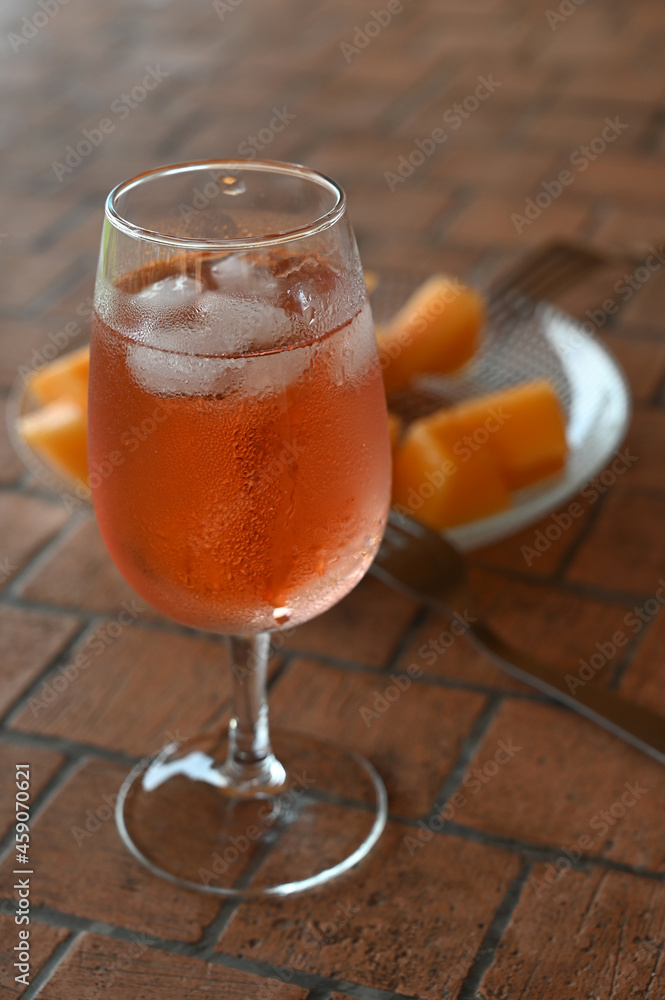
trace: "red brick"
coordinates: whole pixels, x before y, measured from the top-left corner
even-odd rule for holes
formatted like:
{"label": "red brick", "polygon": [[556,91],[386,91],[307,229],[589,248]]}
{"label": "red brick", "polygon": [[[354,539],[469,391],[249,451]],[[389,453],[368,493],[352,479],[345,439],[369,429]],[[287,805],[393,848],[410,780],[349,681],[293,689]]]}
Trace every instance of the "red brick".
{"label": "red brick", "polygon": [[[234,914],[218,945],[224,953],[273,963],[432,1000],[458,990],[489,923],[519,865],[516,856],[459,839],[437,836],[410,855],[404,838],[415,833],[413,828],[390,823],[372,854],[343,881],[323,888],[308,897],[306,905],[296,897],[241,906]],[[339,807],[317,806],[305,829],[307,841],[299,846],[291,830],[268,862],[266,870],[291,875],[313,853],[325,856],[329,848],[331,815]],[[365,819],[352,812],[344,829],[351,832]]]}
{"label": "red brick", "polygon": [[107,622],[77,645],[66,665],[76,668],[76,655],[82,651],[88,659],[69,681],[66,672],[47,677],[37,689],[13,724],[22,731],[35,732],[119,750],[137,756],[159,749],[176,734],[182,739],[190,739],[208,726],[229,698],[231,674],[226,646],[221,641],[125,626],[116,638]]}
{"label": "red brick", "polygon": [[28,764],[30,772],[30,800],[33,802],[64,762],[65,758],[62,754],[50,750],[2,741],[0,745],[0,838],[5,836],[15,821],[16,764]]}
{"label": "red brick", "polygon": [[[564,157],[568,160],[572,151],[588,143],[601,132],[605,125],[604,109],[594,110],[581,106],[577,100],[567,109],[559,104],[529,119],[524,128],[530,144],[536,148],[559,149]],[[629,146],[635,134],[641,130],[648,116],[648,107],[640,105],[622,107],[621,120],[629,123],[629,130],[619,139]],[[616,116],[616,105],[612,114]]]}
{"label": "red brick", "polygon": [[75,617],[49,615],[4,605],[0,607],[0,655],[3,677],[0,693],[0,713],[4,713],[19,695],[45,668],[52,659],[61,651],[80,625]]}
{"label": "red brick", "polygon": [[606,328],[610,323],[615,324],[620,316],[625,304],[625,267],[609,266],[602,266],[596,270],[593,270],[580,281],[576,279],[568,289],[564,289],[552,296],[547,296],[561,309],[577,318],[584,324],[590,324],[590,329],[593,335],[604,334]]}
{"label": "red brick", "polygon": [[[200,939],[202,928],[216,916],[218,901],[204,895],[188,892],[152,875],[132,857],[120,840],[108,802],[117,792],[128,770],[115,764],[91,762],[78,772],[31,826],[31,848],[39,874],[31,882],[31,902],[33,906],[49,906],[77,916],[123,926],[130,930],[162,937],[170,940],[195,941]],[[13,878],[11,857],[0,868],[0,891],[11,895]],[[83,839],[85,825],[98,810],[103,813],[99,828]]]}
{"label": "red brick", "polygon": [[0,493],[0,587],[12,579],[15,575],[29,560],[66,522],[68,515],[64,506],[19,493]]}
{"label": "red brick", "polygon": [[[596,234],[597,239],[619,248],[639,247],[643,246],[647,248],[652,245],[656,247],[665,240],[665,212],[660,212],[621,208],[613,208],[605,218]],[[631,272],[632,268],[627,266],[627,272]]]}
{"label": "red brick", "polygon": [[[556,511],[527,528],[498,542],[473,551],[469,558],[470,564],[502,570],[514,570],[541,578],[551,577],[557,570],[586,524],[590,509],[581,497],[575,497]],[[570,517],[569,527],[561,529],[561,525],[567,525]]]}
{"label": "red brick", "polygon": [[344,671],[315,662],[299,660],[281,677],[271,692],[272,719],[275,725],[340,742],[366,755],[382,775],[388,789],[390,813],[416,817],[428,812],[435,797],[458,757],[463,742],[486,703],[483,695],[412,683],[402,692],[392,678]]}
{"label": "red brick", "polygon": [[440,677],[465,684],[480,685],[507,691],[529,691],[526,686],[514,680],[493,663],[489,656],[480,652],[466,637],[454,636],[449,619],[433,612],[429,612],[425,621],[411,637],[396,665],[396,669],[404,671],[410,666],[423,670],[426,676]]}
{"label": "red brick", "polygon": [[[608,604],[575,594],[566,593],[552,586],[503,579],[500,593],[483,617],[503,637],[516,647],[562,670],[574,670],[579,668],[579,661],[596,652],[595,642],[608,640],[615,631],[625,629],[624,618],[630,607],[625,603]],[[608,683],[612,672],[622,656],[620,651],[595,678],[600,683]]]}
{"label": "red brick", "polygon": [[[555,849],[582,847],[582,856],[600,856],[638,867],[661,870],[665,863],[665,851],[659,831],[665,818],[665,775],[660,764],[579,716],[560,708],[515,701],[503,703],[474,758],[460,789],[467,801],[454,816],[456,822],[503,836],[550,846]],[[499,741],[520,748],[508,762],[494,763]],[[628,788],[637,785],[644,791],[631,807],[620,803]],[[601,813],[614,808],[617,815],[606,822]]]}
{"label": "red brick", "polygon": [[[392,191],[381,174],[372,186],[356,184],[350,186],[348,192],[348,211],[350,222],[358,233],[378,234],[385,230],[390,233],[415,227],[419,230],[425,230],[449,204],[449,196],[441,190],[437,195],[433,191],[413,189],[407,182],[397,185]],[[396,161],[388,169],[394,171],[397,166]]]}
{"label": "red brick", "polygon": [[[649,324],[662,333],[662,324],[663,310],[665,306],[665,274],[662,270],[653,274],[627,304],[622,313],[622,321]],[[639,284],[640,278],[636,278]]]}
{"label": "red brick", "polygon": [[405,629],[412,619],[418,607],[414,603],[371,577],[366,577],[346,598],[323,615],[299,627],[285,637],[284,648],[312,654],[330,655],[343,659],[349,659],[371,666],[381,667],[387,663]]}
{"label": "red brick", "polygon": [[659,578],[665,575],[665,552],[662,545],[662,529],[665,512],[665,499],[643,490],[626,489],[617,484],[609,492],[591,533],[582,543],[566,574],[570,581],[624,592],[629,591],[649,595],[657,588]]}
{"label": "red brick", "polygon": [[[13,967],[18,958],[14,947],[19,943],[19,930],[29,930],[29,942],[30,970],[28,975],[30,984],[52,954],[56,947],[68,937],[69,933],[66,929],[32,921],[29,928],[16,926],[12,919],[11,928],[3,932],[0,942],[0,1000],[22,997],[28,987],[16,983],[15,978],[21,971]],[[5,922],[0,917],[0,926]]]}
{"label": "red brick", "polygon": [[313,94],[308,94],[304,100],[288,110],[313,122],[320,113],[321,106],[325,108],[327,126],[349,128],[366,128],[391,106],[397,96],[394,88],[388,88],[380,83],[366,85],[360,91],[355,81],[347,79],[343,71],[344,64],[343,57],[340,51],[339,62],[341,72],[333,78],[331,83],[319,89]]}
{"label": "red brick", "polygon": [[665,472],[661,458],[665,444],[665,412],[654,410],[637,410],[633,415],[623,451],[627,450],[635,463],[621,475],[621,487],[634,487],[661,491],[665,490]]}
{"label": "red brick", "polygon": [[629,339],[623,336],[604,334],[603,341],[618,361],[628,381],[633,399],[638,403],[650,401],[665,377],[665,344],[642,339]]}
{"label": "red brick", "polygon": [[[479,994],[489,1000],[505,1000],[509,997],[531,996],[540,1000],[557,1000],[561,997],[593,997],[599,1000],[629,1000],[636,997],[657,998],[662,974],[661,967],[662,927],[665,920],[665,887],[660,883],[618,872],[567,872],[551,887],[544,881],[550,869],[539,864],[534,869],[495,954],[494,961],[479,985]],[[544,884],[538,895],[533,887]]]}
{"label": "red brick", "polygon": [[145,604],[125,582],[112,562],[97,528],[96,522],[92,516],[81,524],[23,586],[22,596],[28,600],[108,614],[118,614],[125,602],[131,603],[135,598],[145,609],[141,617],[164,619],[159,613]]}
{"label": "red brick", "polygon": [[447,231],[447,237],[463,244],[478,245],[496,244],[505,245],[531,244],[582,231],[588,219],[588,208],[581,203],[560,199],[548,207],[533,223],[522,226],[520,233],[510,217],[514,215],[524,216],[526,193],[523,198],[501,198],[489,196],[479,196],[459,216]]}
{"label": "red brick", "polygon": [[[507,99],[502,99],[500,89],[494,93],[456,129],[452,129],[455,121],[444,120],[444,114],[451,110],[456,102],[463,102],[476,89],[478,75],[488,75],[490,61],[494,66],[498,49],[502,43],[491,46],[492,51],[482,66],[478,66],[477,72],[467,73],[463,80],[458,77],[448,87],[440,88],[436,98],[424,108],[416,108],[415,112],[405,117],[396,131],[406,142],[405,154],[415,147],[415,139],[429,138],[434,128],[443,128],[449,137],[444,144],[450,149],[476,138],[485,141],[496,139],[505,142],[506,135],[511,133],[515,125],[535,96],[532,90],[524,89],[514,92]],[[495,77],[503,86],[504,82],[497,70]]]}
{"label": "red brick", "polygon": [[[464,277],[476,266],[481,255],[479,251],[441,247],[424,248],[411,250],[409,243],[411,234],[408,228],[390,235],[391,239],[367,233],[358,243],[364,267],[378,270],[380,276],[384,275],[386,289],[394,278],[404,275],[424,280],[433,273],[438,272]],[[377,296],[383,293],[379,285]]]}
{"label": "red brick", "polygon": [[[545,179],[555,176],[553,169],[556,163],[552,154],[520,149],[504,149],[500,147],[477,145],[457,147],[450,154],[436,163],[436,176],[448,183],[454,182],[477,186],[489,192],[505,192],[521,196]],[[486,169],[489,161],[492,170]]]}
{"label": "red brick", "polygon": [[[622,105],[626,102],[651,102],[662,93],[662,77],[650,68],[646,69],[639,65],[625,68],[623,72],[617,70],[614,58],[609,54],[613,44],[608,41],[605,48],[607,55],[604,64],[600,60],[596,65],[584,64],[569,80],[563,91],[576,100],[592,100],[615,101]],[[589,34],[584,39],[585,46],[589,44]]]}
{"label": "red brick", "polygon": [[261,996],[265,991],[276,1000],[300,1000],[307,995],[307,990],[273,978],[267,981],[251,973],[148,947],[139,934],[130,941],[117,940],[86,933],[76,943],[39,995],[44,1000],[62,1000],[85,995],[96,990],[102,995],[110,990],[116,998],[132,997],[136,1000],[160,1000],[167,995],[172,1000],[189,1000],[193,997],[223,997],[227,1000],[244,1000],[249,996]]}
{"label": "red brick", "polygon": [[[626,697],[665,715],[665,679],[662,668],[662,659],[663,639],[665,635],[665,617],[655,610],[655,605],[651,602],[646,609],[640,602],[636,602],[635,608],[640,614],[634,613],[635,617],[631,619],[632,627],[638,635],[644,630],[644,626],[648,624],[648,629],[628,670],[621,680],[620,691]],[[661,590],[660,597],[664,596]],[[647,622],[642,621],[647,617]]]}
{"label": "red brick", "polygon": [[[628,206],[643,206],[661,214],[665,208],[665,196],[662,183],[662,166],[658,161],[645,159],[639,160],[625,153],[611,148],[590,165],[587,170],[576,175],[575,191],[580,194],[586,194],[596,197],[605,197]],[[617,146],[621,141],[621,135],[617,140]]]}

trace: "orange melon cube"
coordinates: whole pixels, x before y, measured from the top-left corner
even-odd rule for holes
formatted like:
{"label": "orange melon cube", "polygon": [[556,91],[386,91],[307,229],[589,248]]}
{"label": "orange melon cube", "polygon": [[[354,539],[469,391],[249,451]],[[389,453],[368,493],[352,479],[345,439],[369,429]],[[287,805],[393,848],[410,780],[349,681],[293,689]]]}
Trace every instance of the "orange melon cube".
{"label": "orange melon cube", "polygon": [[80,405],[62,398],[20,418],[18,422],[18,430],[27,444],[63,475],[87,484],[88,476],[87,447],[87,425],[86,416]]}
{"label": "orange melon cube", "polygon": [[32,375],[28,384],[28,388],[35,399],[43,405],[61,399],[67,399],[78,404],[86,412],[87,406],[89,359],[90,351],[87,345],[54,361]]}
{"label": "orange melon cube", "polygon": [[376,332],[387,393],[403,390],[417,375],[450,372],[461,367],[472,357],[476,349],[485,311],[483,299],[476,291],[445,275],[434,275],[417,290],[388,325]]}
{"label": "orange melon cube", "polygon": [[485,448],[472,453],[464,460],[433,432],[424,419],[411,426],[402,445],[398,448],[393,467],[393,503],[404,513],[439,531],[496,513],[510,505],[510,495],[503,482],[494,454]]}
{"label": "orange melon cube", "polygon": [[554,387],[546,379],[539,379],[466,402],[428,418],[431,432],[461,456],[472,450],[489,450],[493,452],[506,485],[512,490],[523,488],[559,471],[564,467],[568,449],[565,430],[565,418]]}

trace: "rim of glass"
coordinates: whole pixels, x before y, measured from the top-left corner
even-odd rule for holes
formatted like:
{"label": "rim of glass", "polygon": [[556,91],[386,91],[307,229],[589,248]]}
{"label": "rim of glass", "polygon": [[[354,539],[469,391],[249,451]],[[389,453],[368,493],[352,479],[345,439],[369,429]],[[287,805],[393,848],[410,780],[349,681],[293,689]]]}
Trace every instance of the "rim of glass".
{"label": "rim of glass", "polygon": [[[344,191],[335,181],[323,174],[299,164],[276,161],[253,161],[229,159],[212,159],[192,161],[159,167],[142,173],[122,182],[112,189],[107,198],[105,208],[105,216],[113,226],[132,238],[184,249],[214,251],[251,249],[282,244],[315,235],[331,227],[343,216],[346,206],[346,197]],[[171,176],[189,171],[193,172],[206,169],[237,170],[284,174],[302,178],[325,188],[333,194],[335,199],[333,206],[324,214],[305,225],[289,231],[242,239],[197,239],[163,234],[134,224],[119,212],[116,205],[120,196],[153,179]]]}

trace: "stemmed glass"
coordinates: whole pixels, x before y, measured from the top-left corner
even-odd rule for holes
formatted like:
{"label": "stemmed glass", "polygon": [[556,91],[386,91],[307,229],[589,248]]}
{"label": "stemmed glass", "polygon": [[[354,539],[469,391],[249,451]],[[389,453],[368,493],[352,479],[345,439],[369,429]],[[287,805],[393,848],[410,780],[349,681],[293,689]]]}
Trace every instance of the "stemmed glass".
{"label": "stemmed glass", "polygon": [[[120,790],[116,818],[125,845],[153,872],[194,889],[225,896],[285,895],[322,883],[351,867],[371,849],[386,822],[386,792],[376,769],[359,754],[302,732],[269,732],[266,684],[271,634],[309,620],[338,602],[365,574],[380,543],[389,504],[390,464],[386,406],[371,317],[354,237],[346,216],[344,193],[332,180],[296,164],[221,160],[188,163],[154,170],[118,185],[108,197],[96,287],[90,363],[89,452],[94,504],[102,535],[121,574],[150,604],[179,623],[229,636],[233,694],[229,730],[171,743],[135,767]],[[270,855],[280,843],[279,862]]]}

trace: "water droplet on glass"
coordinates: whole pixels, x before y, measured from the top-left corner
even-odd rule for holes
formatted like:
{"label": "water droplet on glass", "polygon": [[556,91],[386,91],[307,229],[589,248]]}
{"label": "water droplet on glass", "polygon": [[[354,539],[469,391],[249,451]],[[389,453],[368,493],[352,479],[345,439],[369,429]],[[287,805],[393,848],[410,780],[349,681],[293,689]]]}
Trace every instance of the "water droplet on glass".
{"label": "water droplet on glass", "polygon": [[246,186],[243,180],[230,176],[226,176],[221,179],[221,189],[224,194],[231,196],[239,195],[246,191]]}
{"label": "water droplet on glass", "polygon": [[286,607],[280,607],[273,610],[273,618],[276,624],[280,626],[286,624],[290,619],[292,612],[290,608]]}

